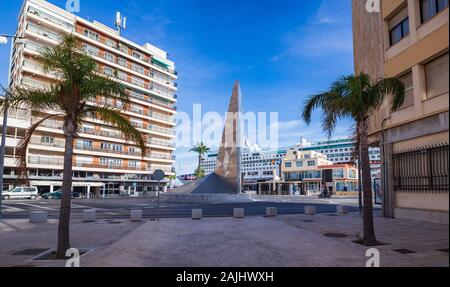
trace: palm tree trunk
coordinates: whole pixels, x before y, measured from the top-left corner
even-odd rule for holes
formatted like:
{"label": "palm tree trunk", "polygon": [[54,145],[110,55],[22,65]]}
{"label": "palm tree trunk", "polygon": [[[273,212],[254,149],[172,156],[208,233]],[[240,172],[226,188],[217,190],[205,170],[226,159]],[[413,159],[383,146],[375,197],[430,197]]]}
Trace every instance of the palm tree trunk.
{"label": "palm tree trunk", "polygon": [[201,156],[201,153],[199,153],[198,160],[198,169],[197,167],[198,174],[200,172],[201,158],[202,154]]}
{"label": "palm tree trunk", "polygon": [[373,210],[371,182],[371,177],[369,155],[368,137],[367,130],[367,121],[363,121],[359,123],[360,127],[359,129],[360,133],[360,152],[362,177],[363,197],[363,231],[364,235],[363,244],[368,245],[375,245],[377,242],[375,234],[373,218]]}
{"label": "palm tree trunk", "polygon": [[65,144],[64,164],[63,177],[62,195],[60,209],[58,231],[58,238],[57,251],[56,255],[59,260],[65,258],[65,253],[70,247],[70,215],[71,209],[72,175],[73,140],[74,141],[73,135],[69,134],[70,135],[66,135]]}

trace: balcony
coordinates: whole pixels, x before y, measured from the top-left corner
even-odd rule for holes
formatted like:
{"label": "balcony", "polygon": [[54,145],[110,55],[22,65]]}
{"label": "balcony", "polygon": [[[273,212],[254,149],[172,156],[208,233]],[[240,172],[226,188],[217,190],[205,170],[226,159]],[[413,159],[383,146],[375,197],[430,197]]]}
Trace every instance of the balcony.
{"label": "balcony", "polygon": [[150,124],[150,125],[147,126],[147,129],[153,131],[169,135],[175,135],[176,133],[176,131],[172,129],[168,128],[164,128],[156,126]]}
{"label": "balcony", "polygon": [[107,169],[123,170],[142,171],[147,171],[146,166],[128,166],[124,165],[106,164],[96,164],[80,162],[74,162],[73,166],[88,168]]}
{"label": "balcony", "polygon": [[169,142],[170,141],[165,141],[153,139],[149,139],[147,142],[148,144],[162,146],[168,147],[175,148],[175,143]]}
{"label": "balcony", "polygon": [[34,24],[30,23],[27,26],[26,30],[34,33],[45,37],[51,40],[59,42],[60,38],[60,35],[56,33],[43,29],[39,28],[40,27]]}
{"label": "balcony", "polygon": [[29,13],[40,17],[41,18],[46,19],[46,20],[63,28],[66,29],[73,31],[75,27],[70,23],[63,21],[57,18],[52,16],[49,14],[39,10],[33,7],[29,7],[28,11]]}
{"label": "balcony", "polygon": [[54,165],[57,166],[63,166],[64,160],[63,158],[48,157],[36,156],[29,156],[28,159],[28,163],[31,164]]}

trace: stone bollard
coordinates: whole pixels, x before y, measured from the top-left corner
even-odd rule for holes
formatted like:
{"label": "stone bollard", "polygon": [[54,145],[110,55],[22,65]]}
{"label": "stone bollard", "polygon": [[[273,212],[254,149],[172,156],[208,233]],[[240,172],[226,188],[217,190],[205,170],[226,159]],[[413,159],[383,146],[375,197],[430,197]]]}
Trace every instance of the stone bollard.
{"label": "stone bollard", "polygon": [[48,213],[43,211],[31,211],[29,217],[29,222],[32,223],[47,223],[48,215]]}
{"label": "stone bollard", "polygon": [[198,220],[202,219],[202,209],[192,209],[192,211],[191,216],[193,220]]}
{"label": "stone bollard", "polygon": [[244,218],[244,208],[234,208],[233,211],[233,217],[236,218]]}
{"label": "stone bollard", "polygon": [[338,215],[339,214],[348,214],[348,207],[346,206],[338,205],[336,207]]}
{"label": "stone bollard", "polygon": [[87,210],[83,210],[83,222],[95,222],[96,220],[96,210],[94,209],[89,209]]}
{"label": "stone bollard", "polygon": [[275,207],[266,207],[266,216],[269,217],[273,217],[277,216],[277,208]]}
{"label": "stone bollard", "polygon": [[305,215],[315,215],[316,213],[316,207],[314,206],[305,206],[304,211],[305,209]]}
{"label": "stone bollard", "polygon": [[132,209],[130,212],[130,220],[133,221],[141,221],[142,219],[142,210],[138,209]]}

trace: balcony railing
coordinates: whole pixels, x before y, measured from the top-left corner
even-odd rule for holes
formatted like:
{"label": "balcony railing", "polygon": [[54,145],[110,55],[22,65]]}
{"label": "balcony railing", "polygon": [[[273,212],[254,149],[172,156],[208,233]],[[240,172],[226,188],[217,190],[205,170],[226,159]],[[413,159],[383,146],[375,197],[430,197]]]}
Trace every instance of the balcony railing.
{"label": "balcony railing", "polygon": [[152,125],[148,125],[147,128],[149,130],[153,131],[170,135],[175,135],[176,131],[172,129],[168,128],[164,128]]}
{"label": "balcony railing", "polygon": [[50,88],[50,84],[35,80],[28,78],[24,78],[20,81],[23,86],[31,88],[35,88],[45,90],[49,90]]}
{"label": "balcony railing", "polygon": [[28,163],[32,164],[36,164],[51,165],[63,166],[64,160],[63,158],[53,158],[37,156],[29,156],[28,159]]}
{"label": "balcony railing", "polygon": [[31,32],[35,33],[48,38],[55,41],[59,41],[60,39],[60,35],[56,33],[46,30],[39,28],[37,25],[30,23],[27,26],[27,30]]}
{"label": "balcony railing", "polygon": [[67,22],[61,20],[48,14],[33,7],[29,7],[29,9],[28,11],[32,14],[36,15],[49,21],[66,29],[73,30],[74,30],[74,25],[71,24]]}
{"label": "balcony railing", "polygon": [[106,164],[96,164],[80,162],[76,162],[75,161],[74,166],[80,167],[93,168],[110,169],[123,170],[144,171],[147,170],[146,166],[128,166],[124,165]]}

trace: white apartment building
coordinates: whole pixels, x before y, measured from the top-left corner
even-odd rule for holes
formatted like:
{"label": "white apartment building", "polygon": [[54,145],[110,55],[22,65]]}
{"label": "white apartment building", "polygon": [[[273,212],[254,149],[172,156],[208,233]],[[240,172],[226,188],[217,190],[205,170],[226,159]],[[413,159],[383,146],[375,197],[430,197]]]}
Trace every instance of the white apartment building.
{"label": "white apartment building", "polygon": [[[131,103],[126,110],[120,101],[108,102],[123,111],[124,115],[144,134],[147,141],[148,153],[142,158],[139,148],[124,140],[114,128],[96,118],[85,118],[81,133],[74,146],[74,189],[82,193],[107,194],[127,194],[134,195],[155,189],[156,183],[150,176],[155,169],[163,169],[167,175],[173,175],[175,126],[174,116],[176,112],[177,94],[177,75],[174,62],[169,60],[166,52],[150,44],[139,45],[121,36],[117,31],[98,22],[85,20],[43,0],[25,0],[18,18],[17,36],[25,37],[25,44],[14,46],[11,65],[11,86],[20,86],[44,88],[56,79],[49,73],[45,73],[37,57],[44,47],[58,44],[62,33],[71,33],[77,37],[81,47],[97,61],[99,72],[114,77],[118,81],[124,84],[130,96]],[[31,183],[42,190],[55,190],[61,186],[64,146],[62,122],[57,120],[47,120],[36,130],[29,146],[27,158]],[[17,184],[15,156],[17,144],[23,136],[27,128],[46,114],[25,110],[10,110],[7,131],[5,165],[5,186],[10,189]],[[106,102],[100,95],[91,105],[101,104]]]}

